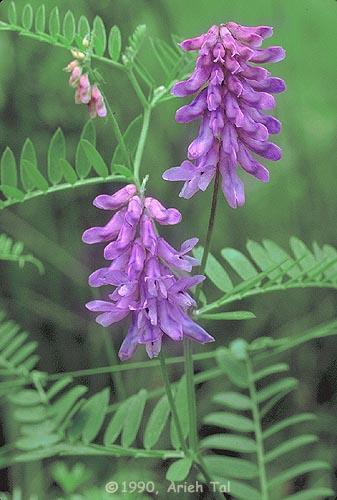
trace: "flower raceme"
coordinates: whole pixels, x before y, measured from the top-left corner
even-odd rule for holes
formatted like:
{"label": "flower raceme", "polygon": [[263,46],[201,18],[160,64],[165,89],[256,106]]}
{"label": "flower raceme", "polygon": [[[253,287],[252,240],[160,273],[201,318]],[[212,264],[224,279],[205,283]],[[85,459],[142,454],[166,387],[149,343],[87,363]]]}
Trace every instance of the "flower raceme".
{"label": "flower raceme", "polygon": [[136,185],[130,184],[111,195],[101,195],[95,198],[93,203],[97,208],[116,212],[104,227],[94,227],[84,232],[83,241],[89,244],[105,242],[104,257],[111,262],[110,266],[99,269],[89,276],[89,285],[96,288],[105,285],[116,287],[108,296],[108,301],[95,300],[85,305],[90,311],[99,312],[96,321],[103,326],[107,327],[129,316],[131,320],[127,335],[122,344],[118,355],[122,361],[131,358],[139,344],[145,344],[146,350],[150,358],[157,356],[161,348],[163,334],[175,341],[180,341],[185,336],[201,343],[211,342],[215,339],[188,317],[188,310],[196,305],[194,299],[186,291],[202,281],[204,276],[190,276],[191,268],[199,262],[187,254],[198,243],[196,238],[185,241],[179,250],[175,250],[165,239],[159,236],[156,230],[155,223],[162,225],[175,225],[181,221],[181,213],[173,208],[167,209],[155,198],[138,196]]}
{"label": "flower raceme", "polygon": [[66,70],[70,72],[69,85],[75,89],[75,104],[86,104],[91,118],[102,117],[107,117],[107,109],[102,94],[96,85],[91,85],[88,74],[83,72],[83,68],[79,60],[75,59],[67,66]]}
{"label": "flower raceme", "polygon": [[183,97],[197,93],[193,101],[177,110],[176,121],[184,123],[201,118],[201,123],[198,136],[188,147],[188,159],[178,167],[171,168],[164,173],[164,179],[171,181],[186,181],[179,196],[190,198],[199,190],[206,190],[219,168],[222,178],[222,189],[229,205],[233,208],[244,205],[245,200],[244,185],[237,173],[238,163],[247,173],[264,182],[269,181],[269,171],[255,158],[254,154],[270,160],[276,161],[281,158],[281,151],[279,147],[268,141],[269,134],[280,133],[281,123],[274,117],[264,114],[264,110],[272,109],[275,105],[273,94],[285,91],[285,84],[282,79],[270,76],[269,72],[258,64],[277,62],[285,57],[285,50],[278,46],[259,49],[264,39],[272,35],[272,28],[267,26],[247,27],[231,22],[217,26],[212,26],[206,34],[184,41],[180,44],[184,51],[199,51],[195,69],[189,79],[176,83],[171,92],[176,96]]}

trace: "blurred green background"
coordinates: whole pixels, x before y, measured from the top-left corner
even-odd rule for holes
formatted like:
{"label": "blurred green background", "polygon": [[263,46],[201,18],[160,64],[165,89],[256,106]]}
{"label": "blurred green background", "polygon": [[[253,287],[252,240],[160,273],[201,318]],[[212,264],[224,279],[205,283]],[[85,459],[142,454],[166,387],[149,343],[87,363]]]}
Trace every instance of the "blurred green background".
{"label": "blurred green background", "polygon": [[[277,115],[283,123],[283,131],[276,141],[283,149],[283,159],[275,165],[271,163],[271,183],[264,185],[246,177],[247,202],[244,208],[232,211],[221,198],[212,252],[217,256],[221,247],[230,246],[243,250],[247,239],[261,240],[267,236],[286,248],[290,235],[296,235],[308,244],[314,241],[337,245],[336,227],[337,199],[336,193],[337,71],[335,54],[337,46],[337,3],[333,0],[91,0],[46,0],[47,12],[57,5],[62,15],[70,8],[78,18],[82,13],[92,20],[97,14],[102,17],[107,28],[115,24],[121,28],[124,43],[138,24],[146,24],[150,35],[171,41],[171,33],[183,38],[204,32],[212,24],[234,20],[242,24],[270,24],[276,29],[273,43],[284,45],[288,58],[272,67],[273,74],[286,79],[288,91],[278,97]],[[124,329],[117,325],[108,333],[95,326],[82,305],[91,295],[86,283],[88,273],[102,263],[101,251],[85,247],[81,242],[81,234],[89,225],[103,223],[102,216],[91,205],[92,197],[101,192],[113,192],[116,186],[101,185],[39,198],[0,213],[0,230],[23,243],[46,264],[46,274],[41,277],[28,265],[22,272],[13,264],[0,265],[1,304],[11,317],[27,328],[38,342],[42,369],[50,372],[76,369],[109,364],[106,346],[111,340],[118,348]],[[60,49],[19,37],[14,33],[0,32],[0,153],[9,145],[18,157],[25,139],[30,136],[36,146],[41,166],[45,165],[48,143],[56,128],[62,126],[66,136],[70,162],[73,160],[81,129],[87,118],[86,107],[75,107],[72,90],[67,83],[67,75],[62,71],[72,56]],[[155,110],[143,161],[142,174],[150,174],[148,191],[169,206],[176,206],[183,212],[183,221],[178,228],[165,230],[166,237],[174,244],[195,235],[204,240],[211,194],[210,189],[189,201],[178,199],[178,184],[161,181],[162,172],[169,167],[177,165],[184,159],[187,146],[196,132],[196,125],[177,125],[174,120],[175,110],[183,101],[171,100]],[[216,345],[225,345],[238,335],[249,339],[264,335],[290,335],[335,317],[337,300],[334,291],[299,290],[254,298],[244,303],[242,308],[255,311],[257,320],[206,326],[216,337]],[[292,354],[291,364],[294,375],[301,379],[301,391],[295,404],[322,415],[322,440],[317,446],[317,453],[333,457],[336,438],[324,423],[334,415],[337,376],[336,351],[333,338],[307,345]],[[125,76],[105,66],[99,66],[107,83],[106,92],[122,129],[142,110]],[[109,161],[116,144],[109,124],[97,120],[98,146],[103,156]],[[131,374],[124,377],[132,393],[145,384],[155,387],[159,383],[140,372],[136,378]],[[150,67],[155,65],[150,45],[147,41],[142,50],[143,59]],[[87,379],[93,391],[106,384],[107,378]],[[99,475],[105,477],[113,472],[111,464],[103,460]],[[0,7],[0,20],[7,19],[8,0],[2,0]],[[20,469],[23,485],[35,492],[23,471],[31,466]],[[181,345],[169,347],[173,354],[181,353]],[[14,0],[19,13],[26,2]],[[142,475],[139,462],[131,466]],[[40,0],[30,0],[35,10]],[[201,412],[208,400],[200,402]],[[145,353],[139,352],[136,359],[142,359]],[[5,475],[3,489],[8,487]]]}

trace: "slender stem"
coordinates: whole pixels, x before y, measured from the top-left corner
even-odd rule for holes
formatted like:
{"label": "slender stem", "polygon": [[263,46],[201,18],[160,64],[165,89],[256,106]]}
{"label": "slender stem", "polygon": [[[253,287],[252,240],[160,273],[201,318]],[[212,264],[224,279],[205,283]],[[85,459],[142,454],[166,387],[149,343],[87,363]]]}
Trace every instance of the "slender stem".
{"label": "slender stem", "polygon": [[214,225],[216,212],[218,198],[219,178],[220,177],[219,168],[217,168],[214,183],[212,201],[210,214],[206,239],[201,265],[201,274],[205,271],[206,266],[210,248]]}
{"label": "slender stem", "polygon": [[123,135],[121,131],[117,120],[116,119],[115,115],[105,94],[100,85],[100,91],[104,99],[108,112],[111,122],[115,136],[119,144],[124,157],[128,167],[131,169],[132,165],[131,164],[131,159],[126,146]]}
{"label": "slender stem", "polygon": [[198,447],[198,439],[197,416],[196,401],[194,379],[193,359],[192,354],[192,344],[190,340],[186,338],[184,341],[184,347],[185,369],[186,374],[187,396],[188,403],[189,421],[189,441],[190,449],[195,453],[197,453]]}
{"label": "slender stem", "polygon": [[246,362],[248,378],[248,386],[251,400],[252,404],[252,412],[254,424],[255,436],[257,447],[257,458],[258,464],[260,485],[261,491],[261,500],[269,500],[269,495],[268,491],[267,478],[265,464],[265,458],[264,447],[261,424],[261,419],[253,374],[252,365],[249,357],[249,353],[247,353]]}
{"label": "slender stem", "polygon": [[162,376],[165,388],[166,393],[173,419],[181,446],[186,456],[190,454],[186,444],[179,419],[174,401],[170,383],[166,365],[165,356],[162,348],[159,355]]}
{"label": "slender stem", "polygon": [[[220,175],[219,171],[219,167],[217,167],[214,181],[212,201],[210,213],[206,238],[201,264],[201,269],[200,274],[204,274],[206,268],[211,242],[213,231],[215,219],[218,197],[219,181]],[[202,287],[200,284],[196,292],[196,301],[198,301]]]}
{"label": "slender stem", "polygon": [[142,127],[136,152],[135,156],[134,165],[134,179],[139,189],[141,185],[140,178],[140,168],[146,140],[148,132],[151,114],[151,107],[147,106],[144,110]]}
{"label": "slender stem", "polygon": [[133,69],[128,69],[127,73],[131,84],[133,87],[137,96],[141,103],[144,108],[145,109],[149,107],[149,103],[140,86],[132,70]]}

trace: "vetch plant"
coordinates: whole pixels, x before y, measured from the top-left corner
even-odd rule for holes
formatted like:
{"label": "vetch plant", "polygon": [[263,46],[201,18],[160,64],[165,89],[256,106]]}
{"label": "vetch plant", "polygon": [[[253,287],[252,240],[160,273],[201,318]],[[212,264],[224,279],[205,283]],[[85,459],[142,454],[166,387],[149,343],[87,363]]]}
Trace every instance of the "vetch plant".
{"label": "vetch plant", "polygon": [[[28,3],[19,16],[14,2],[9,4],[8,21],[0,21],[0,31],[15,31],[23,37],[71,52],[73,59],[67,67],[77,103],[87,104],[91,118],[83,127],[75,153],[75,165],[70,164],[64,132],[58,127],[49,144],[46,171],[39,166],[34,145],[28,138],[20,153],[19,169],[13,152],[7,147],[1,158],[0,210],[44,196],[71,191],[83,186],[106,184],[94,201],[94,206],[109,213],[111,218],[84,231],[82,238],[86,244],[104,243],[105,266],[95,270],[93,264],[88,282],[91,288],[107,287],[108,293],[104,300],[95,289],[86,308],[99,314],[96,319],[111,335],[106,343],[111,359],[110,365],[56,373],[39,370],[38,344],[2,311],[0,317],[0,392],[15,421],[15,440],[1,450],[1,467],[54,460],[50,477],[58,483],[64,495],[83,495],[78,498],[104,498],[104,485],[86,486],[87,466],[78,461],[87,457],[114,459],[114,464],[130,458],[147,464],[141,476],[151,483],[154,473],[145,460],[158,461],[165,469],[167,484],[200,480],[210,498],[223,498],[223,492],[213,484],[230,485],[229,497],[244,500],[286,500],[326,498],[334,494],[329,485],[317,480],[317,473],[331,469],[328,462],[319,458],[304,458],[297,451],[318,442],[315,432],[301,432],[301,425],[313,425],[315,416],[310,412],[275,411],[294,390],[300,391],[302,382],[287,374],[290,365],[279,358],[307,342],[336,335],[337,325],[335,320],[292,336],[256,336],[252,342],[239,337],[229,344],[225,334],[212,334],[212,322],[254,319],[255,313],[233,307],[250,296],[312,287],[337,290],[337,251],[333,246],[314,243],[311,250],[300,238],[290,238],[290,253],[269,239],[247,242],[247,254],[225,246],[219,259],[210,252],[220,181],[229,206],[234,208],[244,205],[244,190],[238,166],[261,181],[269,180],[268,171],[255,156],[279,161],[281,149],[269,141],[269,134],[278,134],[281,122],[263,112],[276,106],[273,94],[286,90],[283,80],[271,76],[261,64],[280,61],[285,56],[282,47],[260,47],[264,39],[272,36],[271,26],[246,27],[232,21],[211,27],[206,34],[176,44],[150,38],[151,49],[162,74],[159,82],[141,60],[141,45],[150,39],[145,26],[137,27],[123,50],[120,30],[116,25],[107,33],[103,20],[97,16],[92,24],[82,15],[78,22],[69,10],[62,23],[57,6],[47,15],[43,4],[34,12]],[[207,234],[198,235],[205,246],[197,246],[198,237],[185,240],[177,251],[161,234],[162,226],[171,226],[169,235],[181,221],[181,213],[175,208],[167,208],[147,188],[148,175],[143,175],[143,156],[153,113],[162,102],[195,94],[194,100],[177,111],[178,123],[201,119],[200,133],[188,148],[188,160],[164,173],[164,179],[185,181],[181,194],[186,199],[215,181]],[[123,132],[119,119],[103,88],[113,84],[110,72],[102,75],[95,66],[98,62],[128,79],[142,110]],[[20,268],[28,261],[42,271],[43,264],[6,236],[0,235],[0,260],[19,262]],[[95,119],[99,116],[112,129],[117,143],[109,167],[97,147]],[[152,384],[137,390],[127,391],[122,374],[129,371],[134,378],[144,370]],[[76,378],[93,377],[109,373],[112,383],[88,395],[87,383],[77,383]],[[116,322],[125,330],[117,361],[113,348]],[[150,360],[125,362],[134,356],[139,345],[144,345]],[[211,411],[202,411],[199,398],[202,383]],[[173,381],[168,367],[184,367],[184,373]],[[183,352],[171,358],[166,353],[173,344]],[[107,476],[105,484],[121,481],[118,468],[113,478]],[[200,288],[205,281],[221,295],[214,300],[214,290]],[[76,457],[76,465],[68,468],[65,457]],[[166,498],[168,489],[161,485],[158,498]],[[200,343],[204,346],[194,355],[193,348]],[[297,478],[306,478],[299,490]],[[49,490],[48,498],[60,497]]]}

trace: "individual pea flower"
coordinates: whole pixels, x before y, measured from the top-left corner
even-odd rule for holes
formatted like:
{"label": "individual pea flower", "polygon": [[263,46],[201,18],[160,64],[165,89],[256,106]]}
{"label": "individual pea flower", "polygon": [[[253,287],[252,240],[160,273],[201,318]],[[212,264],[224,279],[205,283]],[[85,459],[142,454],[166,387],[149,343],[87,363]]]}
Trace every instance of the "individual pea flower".
{"label": "individual pea flower", "polygon": [[93,204],[98,208],[114,212],[112,217],[105,226],[92,228],[85,231],[82,238],[84,242],[90,244],[105,242],[104,258],[111,262],[109,266],[96,270],[89,278],[89,285],[93,287],[107,286],[114,287],[107,300],[94,300],[85,305],[90,311],[99,312],[96,321],[103,326],[107,327],[130,316],[130,326],[119,351],[120,360],[127,360],[131,358],[139,344],[144,344],[150,358],[159,355],[164,334],[174,341],[181,341],[185,336],[200,343],[206,343],[214,340],[207,332],[189,317],[189,311],[197,304],[187,291],[204,280],[204,276],[189,276],[193,266],[200,263],[188,254],[198,241],[196,238],[185,241],[178,251],[174,248],[162,237],[158,234],[155,224],[164,225],[174,225],[180,223],[181,213],[173,208],[165,208],[157,199],[140,196],[135,185],[131,184],[124,187],[112,195],[101,195],[95,198]]}
{"label": "individual pea flower", "polygon": [[167,170],[163,176],[165,180],[185,182],[179,196],[190,198],[199,190],[206,190],[218,170],[221,175],[223,191],[229,205],[233,208],[241,206],[245,203],[244,185],[237,172],[239,165],[249,174],[263,182],[269,182],[269,170],[258,161],[255,155],[274,161],[281,159],[281,148],[268,141],[269,135],[280,133],[281,123],[274,117],[264,114],[265,110],[274,108],[275,100],[272,94],[283,92],[286,88],[283,79],[270,76],[269,72],[258,64],[278,62],[285,57],[284,48],[277,46],[260,49],[263,39],[272,36],[273,29],[268,26],[246,27],[233,22],[217,26],[212,26],[206,34],[183,41],[180,45],[184,51],[199,51],[194,72],[187,80],[176,83],[172,89],[173,95],[181,97],[197,94],[193,101],[179,109],[176,114],[176,121],[184,123],[200,118],[201,122],[198,136],[188,147],[188,160],[183,161],[181,165]]}

